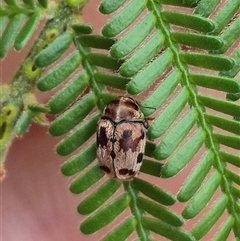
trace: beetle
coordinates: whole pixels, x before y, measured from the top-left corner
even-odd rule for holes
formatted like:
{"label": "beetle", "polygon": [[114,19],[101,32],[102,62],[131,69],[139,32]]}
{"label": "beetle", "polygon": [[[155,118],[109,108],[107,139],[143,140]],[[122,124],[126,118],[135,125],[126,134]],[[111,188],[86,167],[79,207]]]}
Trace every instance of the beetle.
{"label": "beetle", "polygon": [[100,167],[109,177],[120,180],[130,180],[139,172],[142,162],[144,154],[146,142],[146,134],[148,126],[148,122],[141,111],[137,102],[133,98],[121,96],[107,104],[98,123],[96,140],[97,146],[97,157]]}

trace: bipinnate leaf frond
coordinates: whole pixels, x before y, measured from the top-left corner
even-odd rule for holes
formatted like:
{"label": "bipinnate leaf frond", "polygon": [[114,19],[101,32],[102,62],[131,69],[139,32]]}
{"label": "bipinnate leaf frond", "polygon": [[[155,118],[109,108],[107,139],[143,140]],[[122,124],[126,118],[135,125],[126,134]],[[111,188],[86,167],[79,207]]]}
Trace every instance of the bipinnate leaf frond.
{"label": "bipinnate leaf frond", "polygon": [[[80,226],[81,231],[86,234],[93,234],[108,225],[117,221],[116,227],[101,239],[105,241],[114,240],[123,241],[136,236],[140,240],[159,240],[159,235],[170,240],[203,240],[213,227],[221,220],[222,224],[218,232],[211,240],[227,240],[231,235],[240,238],[239,171],[240,127],[239,123],[240,107],[238,100],[240,96],[239,72],[240,68],[239,27],[240,23],[239,12],[240,1],[236,0],[222,2],[218,0],[206,1],[188,0],[184,1],[172,0],[120,0],[103,0],[99,8],[102,14],[111,14],[108,21],[102,30],[102,35],[93,34],[91,26],[77,24],[62,30],[57,36],[39,51],[34,63],[37,68],[46,68],[59,61],[56,67],[51,70],[47,69],[44,74],[37,82],[38,88],[43,91],[51,91],[56,88],[60,88],[48,104],[51,113],[59,115],[51,124],[49,131],[53,136],[62,136],[63,140],[57,145],[57,152],[64,156],[73,154],[62,167],[62,173],[67,176],[77,175],[70,187],[71,192],[78,194],[91,190],[78,206],[78,213],[87,216]],[[99,168],[96,159],[95,133],[98,120],[105,105],[125,89],[129,95],[140,95],[135,98],[141,100],[140,105],[146,117],[153,117],[148,132],[149,139],[140,175],[132,181],[122,183],[118,181],[107,179]],[[159,185],[166,177],[170,182],[177,175],[186,170],[186,166],[191,164],[197,158],[199,159],[189,176],[181,184],[176,193],[164,186]],[[1,40],[6,42],[6,36],[13,42],[20,27],[20,20],[24,18],[24,14],[14,16],[5,27]],[[180,202],[184,204],[182,213],[177,213],[174,208]],[[186,220],[193,221],[192,228],[186,227]],[[16,1],[6,1],[7,6],[1,7],[1,11]],[[74,51],[66,57],[69,47],[75,47]],[[3,57],[8,52],[8,47],[0,53]],[[31,1],[23,1],[31,9]],[[32,32],[33,27],[26,27],[28,33]],[[42,6],[46,6],[45,1],[38,1]],[[128,217],[123,219],[124,210]],[[35,19],[36,13],[30,17]]]}
{"label": "bipinnate leaf frond", "polygon": [[[139,179],[135,178],[133,182],[124,184],[125,191],[129,193],[132,200],[129,204],[132,212],[137,221],[136,228],[139,237],[146,237],[150,238],[148,230],[164,236],[172,240],[202,239],[211,229],[222,216],[224,212],[228,213],[229,218],[225,220],[220,230],[223,237],[227,237],[232,230],[235,236],[239,238],[239,215],[235,215],[239,210],[239,176],[238,171],[240,159],[237,154],[240,144],[239,133],[240,127],[238,122],[240,110],[239,104],[232,102],[237,100],[240,91],[239,82],[234,78],[239,72],[239,48],[231,48],[234,44],[239,43],[239,31],[235,31],[240,22],[237,13],[239,9],[239,2],[231,1],[221,5],[213,17],[210,16],[220,3],[213,1],[209,4],[205,1],[201,1],[197,4],[193,1],[185,1],[182,6],[179,1],[124,1],[118,2],[105,0],[100,7],[100,11],[106,15],[117,11],[103,28],[102,32],[105,37],[119,39],[111,48],[110,53],[113,58],[119,61],[124,60],[119,70],[121,75],[130,79],[126,86],[128,93],[134,95],[144,93],[149,90],[151,94],[142,102],[142,106],[149,106],[154,108],[142,108],[146,116],[153,114],[155,118],[148,131],[149,139],[156,139],[155,144],[150,154],[157,160],[166,160],[165,164],[154,169],[161,172],[155,176],[170,178],[176,175],[185,168],[198,153],[202,153],[198,164],[178,192],[177,199],[181,202],[187,202],[181,217],[185,219],[193,219],[205,209],[205,215],[189,233],[178,228],[176,237],[170,232],[161,231],[159,218],[169,225],[174,226],[174,222],[169,224],[170,217],[164,218],[157,216],[162,213],[155,206],[158,201],[148,193],[154,193],[152,186],[137,185]],[[187,14],[180,11],[169,11],[164,4],[195,8],[192,14]],[[154,175],[153,168],[156,164],[150,160],[145,160],[141,172]],[[210,89],[224,93],[228,96],[228,100],[204,94],[204,89]],[[219,190],[223,194],[209,211],[208,204]],[[230,56],[226,54],[229,49],[234,49]],[[153,201],[145,201],[143,194]],[[139,216],[133,211],[137,209],[141,211]],[[159,114],[158,109],[163,106],[164,110]],[[135,196],[131,189],[139,190]],[[220,236],[218,233],[214,239],[219,240]],[[155,81],[164,79],[161,84]],[[155,219],[149,217],[146,213],[151,214]],[[176,226],[184,225],[179,221]],[[180,238],[180,233],[187,236]],[[150,90],[154,84],[154,91]]]}

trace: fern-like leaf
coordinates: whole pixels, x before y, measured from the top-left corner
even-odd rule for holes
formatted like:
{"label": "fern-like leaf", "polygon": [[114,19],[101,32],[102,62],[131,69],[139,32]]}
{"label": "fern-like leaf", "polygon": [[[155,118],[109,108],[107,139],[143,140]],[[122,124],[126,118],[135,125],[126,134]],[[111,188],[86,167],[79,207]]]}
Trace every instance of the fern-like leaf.
{"label": "fern-like leaf", "polygon": [[[204,238],[220,219],[224,222],[213,240],[226,240],[231,235],[240,238],[239,200],[240,196],[238,169],[240,165],[240,159],[237,153],[240,145],[239,132],[240,128],[239,121],[240,105],[235,101],[239,98],[240,86],[236,76],[240,71],[239,46],[234,49],[233,44],[239,43],[239,19],[238,12],[240,3],[236,0],[221,3],[217,0],[209,1],[148,0],[144,1],[135,0],[129,1],[103,0],[99,9],[104,14],[112,14],[102,31],[102,36],[92,34],[92,27],[85,25],[73,25],[73,33],[68,32],[57,38],[36,57],[35,65],[41,67],[48,66],[58,59],[69,47],[73,38],[77,52],[65,59],[53,70],[46,73],[38,82],[39,90],[48,91],[60,86],[69,76],[70,80],[50,101],[49,106],[51,113],[60,114],[50,127],[50,133],[56,136],[65,135],[56,150],[62,155],[67,155],[79,151],[62,166],[62,173],[68,176],[79,174],[72,183],[70,189],[73,193],[80,194],[91,188],[96,189],[81,202],[78,207],[79,214],[87,215],[80,228],[83,233],[92,234],[117,220],[117,227],[100,240],[126,240],[134,233],[141,240],[151,240],[159,235],[171,240],[199,240]],[[106,178],[96,163],[96,151],[94,134],[99,116],[105,105],[124,89],[131,95],[143,94],[142,109],[146,117],[155,116],[148,130],[148,136],[153,142],[148,141],[140,176],[129,182],[120,183]],[[172,179],[192,163],[196,156],[200,156],[196,166],[178,190],[177,196],[146,178],[152,176],[156,182],[161,183],[160,177]],[[185,202],[181,216],[171,209],[179,202]],[[194,227],[186,229],[183,220],[194,220]],[[123,221],[121,215],[125,210],[132,215]],[[228,99],[213,96],[220,90]],[[181,7],[173,10],[168,5]],[[227,218],[223,219],[223,213],[227,213]],[[217,197],[216,203],[212,204],[212,200]],[[207,95],[205,91],[214,91]],[[234,51],[229,55],[229,49]]]}

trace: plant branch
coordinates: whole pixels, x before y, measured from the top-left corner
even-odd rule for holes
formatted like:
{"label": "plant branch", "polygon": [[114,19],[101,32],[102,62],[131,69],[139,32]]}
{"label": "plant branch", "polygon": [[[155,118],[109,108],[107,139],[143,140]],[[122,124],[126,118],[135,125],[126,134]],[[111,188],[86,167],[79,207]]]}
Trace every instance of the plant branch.
{"label": "plant branch", "polygon": [[[59,4],[58,8],[55,9],[55,16],[47,21],[37,40],[33,45],[29,53],[9,85],[1,86],[0,99],[0,152],[1,153],[0,160],[1,171],[3,172],[3,164],[8,150],[14,137],[17,133],[15,128],[18,124],[18,120],[27,113],[28,114],[23,125],[26,125],[26,119],[30,126],[29,118],[37,115],[32,113],[32,109],[28,108],[29,104],[32,104],[36,102],[32,93],[35,87],[37,81],[41,75],[44,69],[35,66],[35,60],[36,56],[62,33],[67,30],[67,26],[72,18],[74,9],[64,4]],[[38,110],[38,114],[42,111]]]}

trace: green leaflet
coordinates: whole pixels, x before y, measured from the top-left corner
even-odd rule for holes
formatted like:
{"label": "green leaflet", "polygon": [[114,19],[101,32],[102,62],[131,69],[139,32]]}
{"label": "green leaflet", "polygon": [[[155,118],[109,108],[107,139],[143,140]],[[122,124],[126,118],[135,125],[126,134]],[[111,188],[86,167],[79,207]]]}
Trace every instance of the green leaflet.
{"label": "green leaflet", "polygon": [[217,115],[213,115],[205,114],[206,118],[211,124],[220,128],[227,131],[231,132],[235,134],[240,135],[240,125],[239,121],[229,120],[221,117],[215,116]]}
{"label": "green leaflet", "polygon": [[93,53],[89,53],[87,56],[87,57],[91,63],[92,62],[94,65],[108,69],[114,70],[118,70],[123,62],[123,61],[115,59],[109,56],[102,54]]}
{"label": "green leaflet", "polygon": [[[154,90],[151,94],[142,104],[143,107],[142,110],[145,116],[149,116],[150,115],[162,106],[163,104],[170,96],[176,88],[179,83],[180,79],[181,76],[179,72],[175,70],[173,70],[166,78],[162,84]],[[150,107],[152,108],[147,108]]]}
{"label": "green leaflet", "polygon": [[[139,44],[143,42],[146,37],[150,34],[154,27],[155,23],[155,19],[153,15],[149,14],[144,18],[143,19],[130,33],[126,35],[119,41],[115,43],[112,47],[110,52],[112,57],[120,59],[125,57],[135,49],[139,46]],[[137,34],[138,38],[134,38]]]}
{"label": "green leaflet", "polygon": [[218,230],[218,231],[214,238],[214,241],[223,241],[227,240],[228,237],[230,233],[234,223],[234,218],[231,216],[229,216],[229,217],[223,225],[222,225],[220,230]]}
{"label": "green leaflet", "polygon": [[181,120],[177,123],[169,133],[165,137],[156,148],[154,151],[154,155],[158,156],[159,159],[165,159],[171,155],[176,149],[178,146],[184,139],[189,133],[193,126],[196,122],[197,114],[194,110],[192,110]]}
{"label": "green leaflet", "polygon": [[221,178],[220,174],[218,172],[214,172],[208,180],[198,192],[190,201],[186,207],[184,209],[182,213],[182,216],[187,219],[190,219],[194,217],[201,211],[205,208],[207,204],[210,200],[216,191],[219,186]]}
{"label": "green leaflet", "polygon": [[190,74],[190,80],[195,84],[204,87],[212,89],[214,89],[226,92],[231,92],[235,93],[240,91],[240,84],[236,81],[230,78],[223,77],[217,76],[206,75],[194,74]]}
{"label": "green leaflet", "polygon": [[96,142],[89,144],[89,146],[83,151],[79,154],[75,156],[63,164],[61,171],[65,176],[71,176],[81,171],[91,164],[95,159],[96,157]]}
{"label": "green leaflet", "polygon": [[43,8],[47,8],[48,6],[48,0],[38,0],[39,3]]}
{"label": "green leaflet", "polygon": [[179,216],[173,212],[165,208],[165,207],[141,197],[138,198],[138,203],[140,207],[141,208],[146,212],[168,224],[178,227],[178,226],[182,226],[184,222],[182,217]]}
{"label": "green leaflet", "polygon": [[28,107],[29,110],[36,113],[47,113],[49,112],[49,108],[43,105],[32,103],[33,104],[29,104]]}
{"label": "green leaflet", "polygon": [[107,38],[103,36],[95,35],[82,35],[78,37],[77,37],[76,41],[80,41],[83,44],[89,47],[100,49],[104,49],[109,50],[111,47],[115,42],[115,40],[113,39]]}
{"label": "green leaflet", "polygon": [[8,4],[10,6],[14,7],[18,6],[18,2],[15,0],[4,0],[6,4]]}
{"label": "green leaflet", "polygon": [[169,205],[169,206],[174,204],[176,200],[175,201],[175,197],[171,194],[167,192],[152,184],[138,178],[134,178],[133,183],[137,188],[138,190],[148,197],[159,203],[163,204],[164,205]]}
{"label": "green leaflet", "polygon": [[218,201],[203,218],[193,229],[191,232],[196,239],[199,240],[206,235],[216,222],[221,216],[225,209],[228,201],[228,199],[224,194]]}
{"label": "green leaflet", "polygon": [[155,148],[156,148],[156,144],[155,144],[152,142],[147,141],[146,143],[145,154],[147,156],[152,157],[152,154]]}
{"label": "green leaflet", "polygon": [[34,7],[35,3],[34,0],[23,0],[23,1],[25,4],[31,6],[29,7]]}
{"label": "green leaflet", "polygon": [[79,53],[75,53],[63,61],[58,65],[51,71],[49,71],[46,75],[42,77],[37,81],[37,85],[40,90],[43,91],[47,91],[51,90],[57,86],[64,81],[65,81],[68,76],[69,76],[77,69],[81,62],[82,58],[80,54]]}
{"label": "green leaflet", "polygon": [[0,39],[0,47],[1,45],[0,52],[0,58],[2,58],[6,55],[13,43],[15,38],[16,37],[19,30],[25,17],[23,14],[19,14],[11,18],[9,22],[5,28]]}
{"label": "green leaflet", "polygon": [[187,179],[183,186],[181,188],[177,196],[178,200],[181,202],[185,202],[189,200],[194,195],[201,185],[203,181],[207,175],[208,174],[213,162],[213,153],[210,151],[208,151],[202,159],[203,160],[200,160],[198,164],[190,175]]}
{"label": "green leaflet", "polygon": [[82,223],[80,228],[83,233],[87,234],[91,234],[104,227],[108,224],[110,223],[128,207],[130,201],[130,197],[126,194],[124,194],[106,206],[96,212],[91,216],[89,217]]}
{"label": "green leaflet", "polygon": [[70,109],[62,115],[52,123],[49,129],[49,131],[52,135],[57,136],[63,135],[69,131],[82,121],[92,110],[95,107],[96,103],[96,99],[93,93],[89,93],[91,94],[86,95],[81,101],[77,103]]}
{"label": "green leaflet", "polygon": [[137,73],[140,70],[158,53],[164,42],[164,37],[162,33],[161,32],[157,32],[153,37],[142,46],[140,50],[139,50],[135,53],[121,65],[119,71],[121,75],[126,77],[130,77]]}
{"label": "green leaflet", "polygon": [[161,172],[162,166],[164,164],[162,164],[158,162],[153,161],[145,159],[144,159],[140,170],[141,172],[152,175],[153,176],[159,177]]}
{"label": "green leaflet", "polygon": [[215,52],[221,54],[226,52],[236,41],[238,41],[240,34],[238,30],[240,25],[240,20],[239,18],[222,34],[222,38],[224,42],[225,43],[223,47],[217,51]]}
{"label": "green leaflet", "polygon": [[103,0],[99,8],[99,11],[104,14],[109,14],[115,11],[120,7],[127,1],[125,0]]}
{"label": "green leaflet", "polygon": [[85,25],[84,24],[80,25],[72,25],[73,30],[77,33],[76,34],[80,35],[83,34],[91,34],[93,31],[93,27],[89,25]]}
{"label": "green leaflet", "polygon": [[239,9],[240,5],[239,1],[232,0],[228,0],[225,5],[221,8],[221,10],[214,19],[214,21],[216,26],[213,32],[216,34],[220,33],[223,29],[229,22],[231,19]]}
{"label": "green leaflet", "polygon": [[89,138],[94,134],[95,134],[96,130],[97,123],[99,119],[99,114],[92,116],[87,120],[78,128],[72,133],[60,142],[58,146],[57,145],[57,150],[58,154],[63,155],[63,156],[68,155],[74,151],[79,147],[85,143],[86,143]]}
{"label": "green leaflet", "polygon": [[198,4],[195,11],[195,14],[200,16],[205,17],[207,18],[215,9],[221,0],[213,0],[209,1],[207,0],[203,0],[199,2],[198,3]]}
{"label": "green leaflet", "polygon": [[136,75],[127,85],[127,90],[130,94],[135,95],[140,93],[147,89],[156,81],[159,76],[165,72],[170,65],[170,64],[172,60],[172,53],[168,50],[158,57],[148,66]]}
{"label": "green leaflet", "polygon": [[182,148],[178,150],[170,160],[166,163],[162,169],[161,174],[162,177],[167,178],[171,177],[179,173],[192,159],[198,151],[204,142],[206,136],[205,132],[201,129],[199,129],[182,147]]}
{"label": "green leaflet", "polygon": [[146,6],[147,2],[146,0],[139,2],[139,0],[134,0],[128,4],[124,9],[109,22],[104,26],[102,30],[102,34],[107,37],[114,37],[125,29],[142,13]]}
{"label": "green leaflet", "polygon": [[27,43],[32,36],[38,25],[40,20],[40,15],[38,14],[33,14],[28,20],[25,24],[24,26],[19,32],[16,37],[14,44],[15,49],[17,50],[21,50]]}
{"label": "green leaflet", "polygon": [[240,157],[229,153],[227,152],[220,152],[220,155],[222,159],[226,162],[230,163],[235,166],[238,167],[240,167]]}
{"label": "green leaflet", "polygon": [[72,34],[68,32],[60,35],[51,43],[37,55],[35,61],[35,65],[38,67],[45,67],[53,63],[61,57],[67,50],[70,46],[72,42]]}
{"label": "green leaflet", "polygon": [[114,194],[120,187],[122,183],[115,180],[109,179],[103,184],[95,191],[82,201],[78,206],[78,208],[77,208],[79,213],[85,215],[89,214],[96,210]]}
{"label": "green leaflet", "polygon": [[15,131],[16,135],[21,136],[27,132],[29,127],[30,127],[31,122],[32,118],[31,115],[29,111],[24,111],[21,116],[18,120],[15,126]]}
{"label": "green leaflet", "polygon": [[[227,71],[221,71],[220,74],[221,76],[225,76],[232,77],[232,78],[236,76],[240,70],[240,48],[237,48],[235,52],[233,53],[232,58],[235,62],[235,65],[231,70]],[[238,98],[239,100],[239,97]]]}
{"label": "green leaflet", "polygon": [[5,25],[8,19],[6,16],[0,16],[0,33],[2,34],[3,31],[5,27]]}
{"label": "green leaflet", "polygon": [[169,23],[180,26],[193,29],[201,32],[205,32],[206,33],[211,31],[214,29],[214,25],[212,21],[203,17],[200,15],[189,15],[181,13],[176,12],[164,11],[161,14],[162,18],[168,21]]}
{"label": "green leaflet", "polygon": [[209,97],[200,95],[199,98],[199,99],[204,105],[205,106],[220,112],[234,116],[239,117],[240,117],[240,105],[239,105],[236,103],[228,101],[225,101]]}
{"label": "green leaflet", "polygon": [[97,182],[104,176],[104,173],[101,169],[100,171],[99,165],[95,165],[92,167],[78,178],[72,182],[71,186],[70,184],[70,189],[72,193],[79,194],[87,190],[88,189]]}
{"label": "green leaflet", "polygon": [[[186,90],[182,89],[181,91],[175,98],[167,107],[161,114],[158,118],[155,119],[153,123],[149,128],[147,133],[150,139],[151,138],[152,139],[157,138],[163,134],[171,125],[182,110],[185,105],[186,105],[187,101],[188,94]],[[159,158],[157,153],[154,153],[156,159],[158,159]],[[162,121],[164,120],[169,120],[167,121]]]}
{"label": "green leaflet", "polygon": [[199,1],[195,0],[189,0],[185,1],[173,0],[156,0],[156,2],[158,2],[162,4],[177,6],[186,7],[195,7],[197,2]]}
{"label": "green leaflet", "polygon": [[226,171],[226,175],[227,177],[238,185],[240,186],[240,178],[239,173],[236,173],[232,171],[227,169]]}
{"label": "green leaflet", "polygon": [[94,76],[99,83],[115,88],[124,90],[125,89],[127,84],[129,81],[129,79],[121,76],[116,75],[112,75],[99,72],[97,72]]}
{"label": "green leaflet", "polygon": [[223,45],[224,44],[221,38],[203,35],[192,33],[173,32],[171,35],[171,37],[172,39],[180,44],[191,46],[198,48],[209,50],[216,50],[220,49]]}
{"label": "green leaflet", "polygon": [[240,92],[236,93],[227,93],[227,100],[236,101],[239,99],[240,99]]}
{"label": "green leaflet", "polygon": [[131,217],[127,219],[121,224],[105,236],[101,241],[117,241],[115,240],[121,241],[125,241],[131,234],[135,229],[137,223],[134,217]]}
{"label": "green leaflet", "polygon": [[234,187],[236,186],[231,186],[231,192],[234,197],[239,199],[240,197],[240,192],[239,188]]}
{"label": "green leaflet", "polygon": [[214,138],[218,140],[217,141],[223,145],[231,147],[235,149],[240,150],[240,137],[238,136],[232,136],[220,134],[214,133]]}
{"label": "green leaflet", "polygon": [[185,241],[194,241],[194,237],[186,232],[180,229],[165,223],[160,221],[159,220],[146,217],[143,217],[142,221],[144,226],[152,231],[161,235],[171,240],[176,241],[184,240]]}
{"label": "green leaflet", "polygon": [[219,70],[229,70],[234,67],[234,62],[231,58],[223,57],[215,55],[204,54],[185,52],[180,54],[180,57],[182,61],[188,63],[186,64],[192,65],[203,68],[215,70],[221,71]]}
{"label": "green leaflet", "polygon": [[84,72],[71,81],[64,87],[49,101],[48,105],[52,114],[56,114],[62,111],[63,111],[80,96],[87,87],[88,85],[89,80],[89,76]]}

